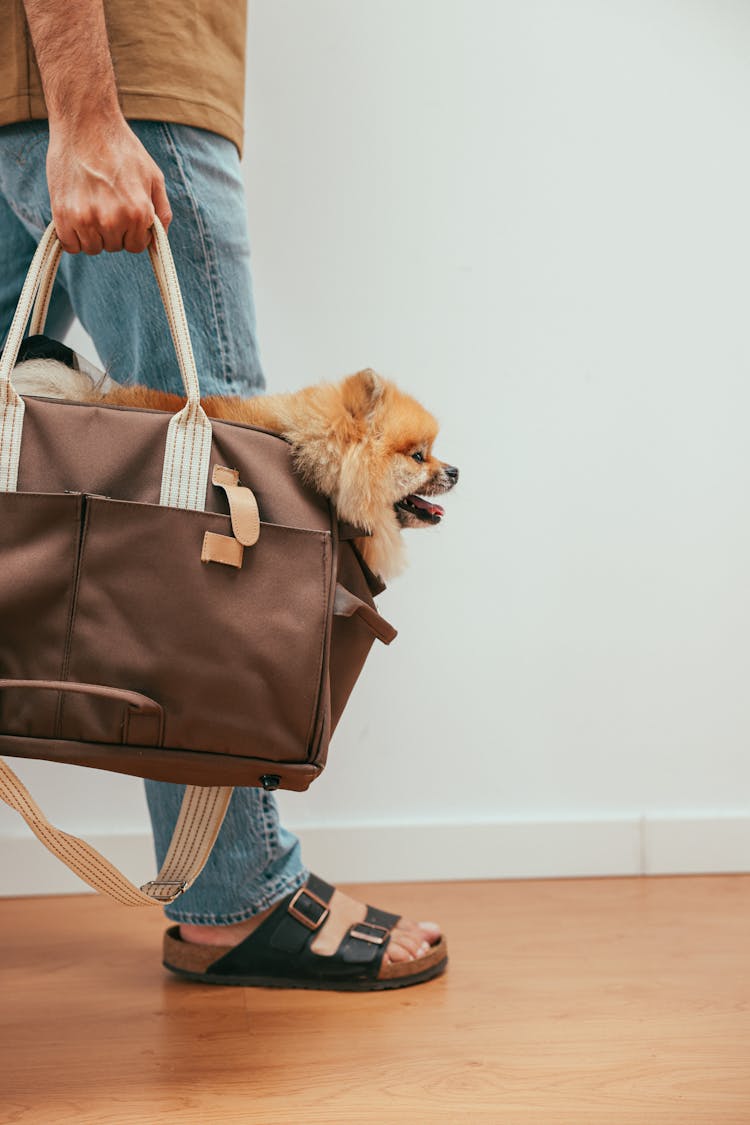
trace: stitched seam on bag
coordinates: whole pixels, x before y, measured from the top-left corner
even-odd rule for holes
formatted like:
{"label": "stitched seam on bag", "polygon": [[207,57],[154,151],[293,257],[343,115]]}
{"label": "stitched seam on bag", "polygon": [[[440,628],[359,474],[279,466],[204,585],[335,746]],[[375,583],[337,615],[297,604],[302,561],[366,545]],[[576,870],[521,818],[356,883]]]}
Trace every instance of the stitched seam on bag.
{"label": "stitched seam on bag", "polygon": [[[78,527],[78,541],[73,557],[72,591],[68,612],[66,635],[59,680],[66,681],[72,643],[74,619],[77,606],[84,542],[86,532],[88,509],[83,493],[75,509],[75,521]],[[58,695],[53,738],[61,738],[62,726],[66,695],[65,691],[60,691]]]}
{"label": "stitched seam on bag", "polygon": [[[8,397],[2,402],[2,414],[0,417],[0,448],[5,447],[6,443],[5,429],[9,403]],[[9,460],[4,479],[0,484],[0,490],[7,491],[7,486],[10,479],[10,460]]]}
{"label": "stitched seam on bag", "polygon": [[[203,423],[198,424],[200,406],[197,402],[191,409],[191,446],[188,458],[188,465],[191,470],[195,463],[194,456],[196,443],[199,432],[202,434],[203,428]],[[194,503],[190,505],[190,495],[188,495],[188,507],[195,507],[200,500],[198,489],[199,478],[193,478],[192,474],[188,478],[188,487],[192,487],[195,494],[194,499]],[[205,498],[203,505],[205,508]]]}
{"label": "stitched seam on bag", "polygon": [[171,501],[173,490],[173,483],[175,456],[173,447],[177,437],[172,436],[171,429],[172,423],[170,422],[167,432],[167,452],[171,451],[169,463],[170,471],[167,486],[168,497]]}
{"label": "stitched seam on bag", "polygon": [[[4,477],[0,485],[0,491],[6,492],[10,490],[10,484],[17,440],[14,436],[14,432],[17,422],[16,418],[17,404],[12,402],[10,396],[11,392],[9,386],[5,389],[2,407],[2,418],[0,422],[0,449],[7,448],[8,456]],[[9,420],[9,434],[6,434],[6,424]]]}
{"label": "stitched seam on bag", "polygon": [[328,584],[328,573],[329,569],[326,564],[328,541],[322,532],[320,543],[321,549],[320,559],[322,580],[320,588],[322,592],[321,607],[321,614],[323,621],[323,626],[320,632],[319,650],[316,666],[317,672],[313,685],[313,701],[312,712],[305,742],[306,751],[309,761],[312,748],[311,743],[317,724],[321,702],[321,697],[324,675],[323,661],[325,646],[327,619],[327,611],[330,591]]}

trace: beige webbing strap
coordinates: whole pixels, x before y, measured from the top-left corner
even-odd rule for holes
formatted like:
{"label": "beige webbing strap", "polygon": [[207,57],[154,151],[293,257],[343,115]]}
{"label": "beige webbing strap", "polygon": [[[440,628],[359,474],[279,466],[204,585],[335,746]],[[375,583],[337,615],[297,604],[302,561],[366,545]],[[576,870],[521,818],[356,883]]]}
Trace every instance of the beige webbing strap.
{"label": "beige webbing strap", "polygon": [[44,332],[53,287],[63,250],[61,245],[58,241],[49,257],[43,274],[41,278],[29,326],[29,335],[36,335]]}
{"label": "beige webbing strap", "polygon": [[39,840],[89,886],[126,905],[165,905],[171,903],[193,883],[206,863],[224,818],[232,793],[232,787],[187,787],[167,855],[158,876],[140,889],[131,882],[110,862],[86,842],[53,826],[36,804],[21,781],[0,757],[0,798],[21,815]]}
{"label": "beige webbing strap", "polygon": [[160,501],[162,505],[201,510],[205,509],[211,448],[211,424],[200,403],[200,388],[183,304],[173,260],[166,233],[160,221],[155,218],[148,250],[163,299],[188,400],[184,408],[171,418],[167,438]]}
{"label": "beige webbing strap", "polygon": [[13,387],[10,376],[17,357],[24,331],[39,284],[40,278],[45,271],[49,258],[54,252],[57,240],[54,228],[50,226],[40,241],[28,271],[0,360],[0,492],[16,491],[25,405]]}
{"label": "beige webbing strap", "polygon": [[[62,245],[58,242],[52,255],[48,258],[39,286],[31,317],[29,328],[29,335],[35,335],[44,333],[53,288],[63,251]],[[150,252],[151,263],[161,295],[171,332],[175,332],[173,328],[174,321],[169,309],[170,300],[167,288],[166,277],[157,253]]]}

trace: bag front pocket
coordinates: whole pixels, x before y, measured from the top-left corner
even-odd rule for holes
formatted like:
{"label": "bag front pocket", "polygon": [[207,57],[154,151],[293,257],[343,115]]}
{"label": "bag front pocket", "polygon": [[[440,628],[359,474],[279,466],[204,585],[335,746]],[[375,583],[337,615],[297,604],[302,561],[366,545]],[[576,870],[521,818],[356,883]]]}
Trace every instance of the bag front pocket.
{"label": "bag front pocket", "polygon": [[[82,496],[76,493],[57,494],[12,492],[0,494],[0,679],[55,681],[64,678],[67,633],[73,595],[81,526]],[[57,691],[38,691],[7,687],[0,692],[0,733],[45,738],[54,737],[60,699]]]}
{"label": "bag front pocket", "polygon": [[[88,496],[68,665],[68,679],[134,690],[158,702],[164,710],[163,745],[169,748],[204,751],[301,763],[309,758],[318,709],[322,665],[326,646],[330,597],[331,543],[330,534],[263,524],[257,544],[245,549],[241,568],[200,561],[205,531],[231,536],[229,516]],[[113,711],[101,699],[67,696],[63,702],[62,737],[85,740],[138,742],[134,731],[112,738]]]}

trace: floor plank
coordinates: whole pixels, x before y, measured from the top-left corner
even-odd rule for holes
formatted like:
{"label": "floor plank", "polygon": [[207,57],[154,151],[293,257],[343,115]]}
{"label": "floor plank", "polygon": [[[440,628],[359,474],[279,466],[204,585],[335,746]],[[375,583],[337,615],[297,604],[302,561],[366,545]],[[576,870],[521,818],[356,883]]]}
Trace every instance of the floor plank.
{"label": "floor plank", "polygon": [[750,876],[715,877],[410,884],[345,888],[385,908],[442,921],[450,939],[451,963],[447,976],[419,987],[386,994],[356,995],[204,987],[173,980],[159,966],[160,915],[122,907],[94,896],[0,901],[5,944],[2,966],[0,1121],[28,1125],[126,1125],[131,1122],[359,1125],[474,1125],[748,1125],[750,1121]]}

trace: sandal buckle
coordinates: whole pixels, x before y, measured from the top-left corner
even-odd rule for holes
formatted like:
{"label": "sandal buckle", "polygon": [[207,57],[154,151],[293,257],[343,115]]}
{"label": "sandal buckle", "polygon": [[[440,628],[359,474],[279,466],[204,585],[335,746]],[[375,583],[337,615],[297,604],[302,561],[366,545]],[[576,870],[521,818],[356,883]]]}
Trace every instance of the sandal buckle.
{"label": "sandal buckle", "polygon": [[[356,924],[349,929],[349,937],[357,938],[376,945],[380,945],[384,944],[391,932],[387,927],[365,922]],[[373,933],[372,931],[380,931],[380,934]]]}
{"label": "sandal buckle", "polygon": [[[297,891],[287,907],[287,912],[294,918],[312,931],[316,931],[325,921],[329,915],[329,908],[327,903],[304,885]],[[311,917],[298,907],[296,903],[301,902],[303,897],[309,900],[321,909],[317,917]]]}

